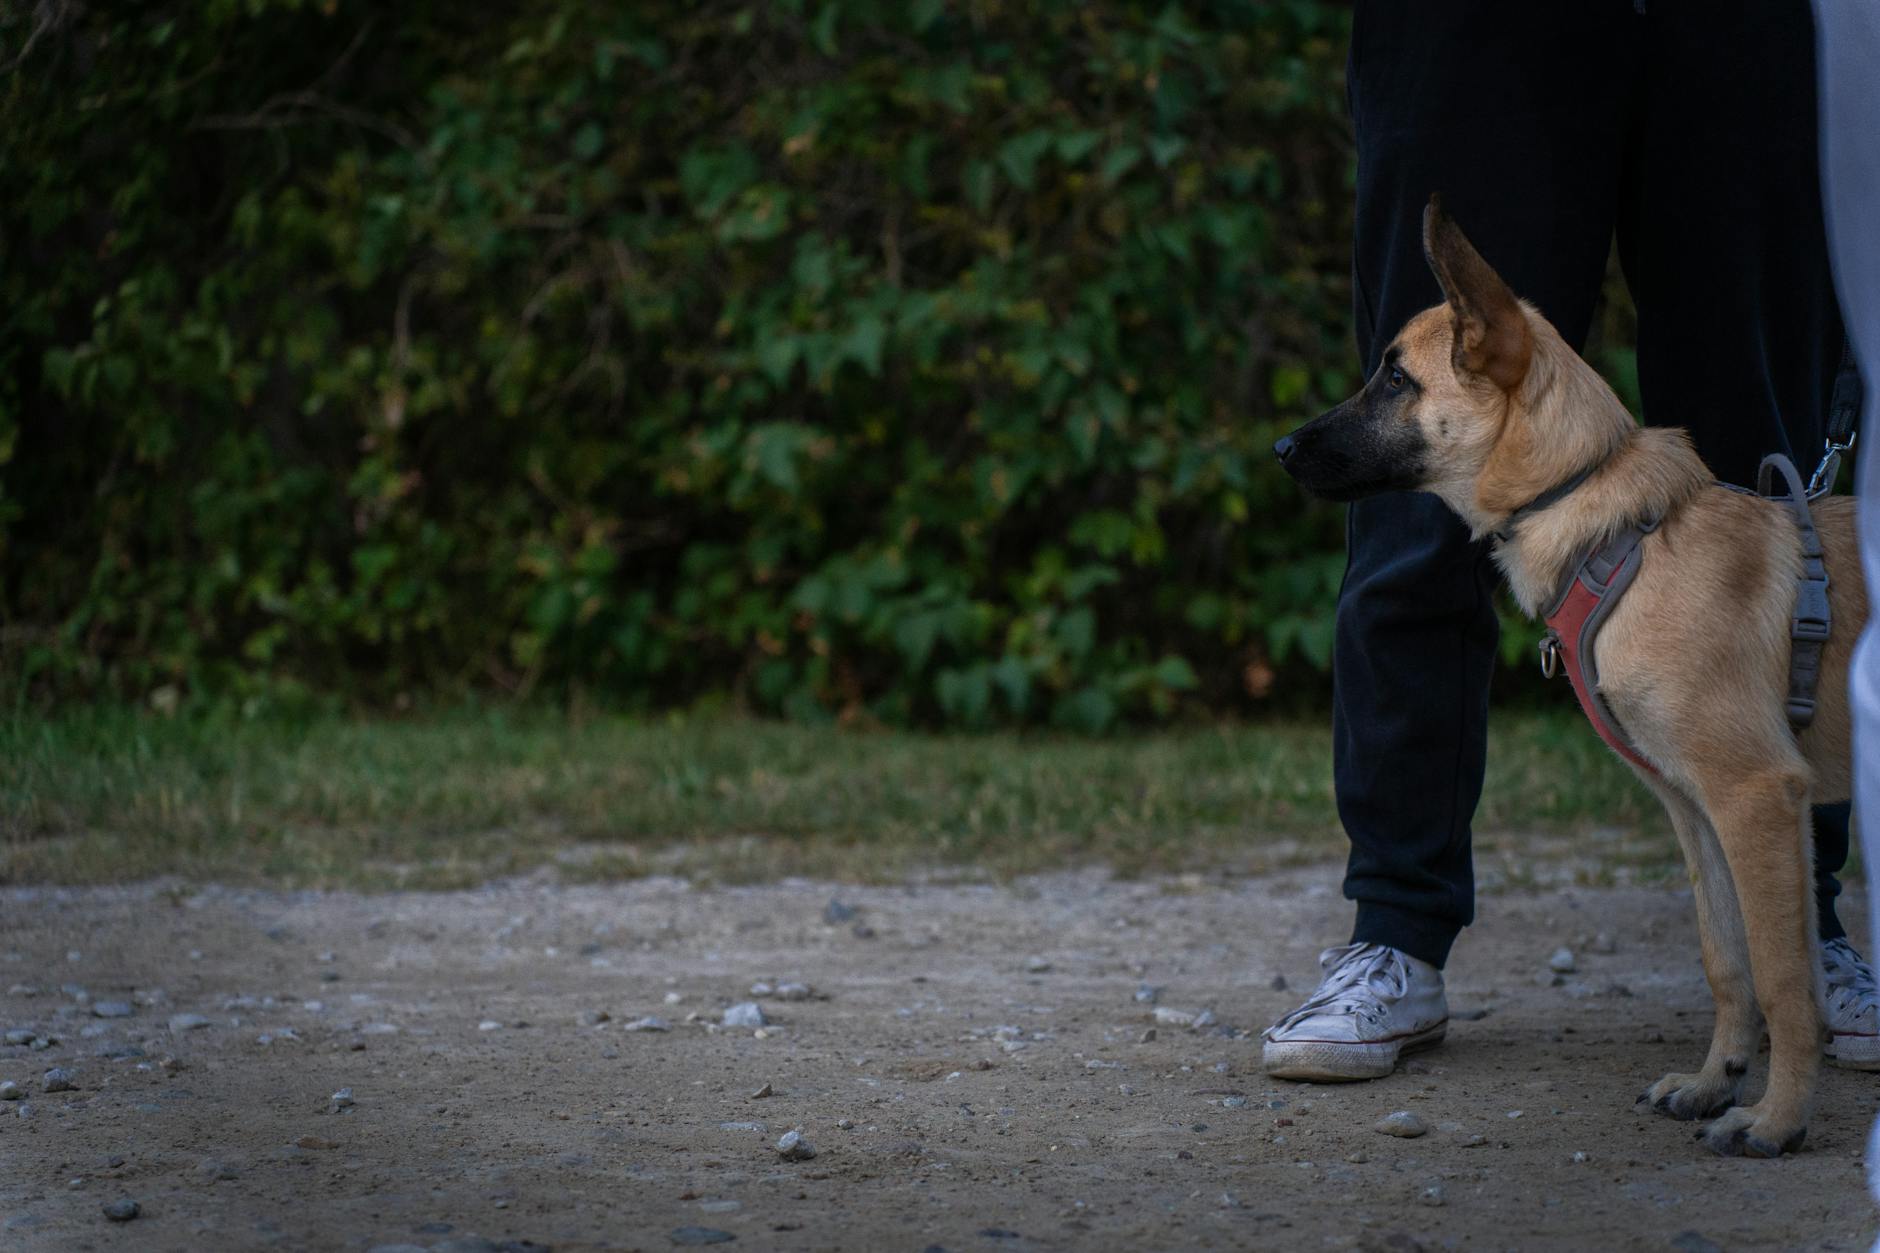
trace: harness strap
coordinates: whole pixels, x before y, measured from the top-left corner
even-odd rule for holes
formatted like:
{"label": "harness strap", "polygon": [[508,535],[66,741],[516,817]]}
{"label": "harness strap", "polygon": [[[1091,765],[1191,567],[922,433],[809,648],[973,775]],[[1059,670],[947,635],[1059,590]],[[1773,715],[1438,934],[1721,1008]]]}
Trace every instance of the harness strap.
{"label": "harness strap", "polygon": [[1809,726],[1815,717],[1817,688],[1824,645],[1829,637],[1832,621],[1828,577],[1819,538],[1812,519],[1808,495],[1791,460],[1783,454],[1772,454],[1762,461],[1758,476],[1758,494],[1789,507],[1799,532],[1803,557],[1803,572],[1799,578],[1791,629],[1792,646],[1786,710],[1792,726],[1798,731]]}
{"label": "harness strap", "polygon": [[1634,749],[1600,690],[1593,644],[1605,620],[1636,575],[1642,562],[1641,542],[1646,534],[1658,527],[1655,520],[1628,526],[1594,549],[1582,560],[1550,609],[1542,616],[1550,631],[1543,643],[1543,671],[1551,676],[1556,658],[1562,662],[1580,705],[1600,737],[1624,759],[1654,777],[1659,772]]}
{"label": "harness strap", "polygon": [[1854,448],[1862,399],[1862,381],[1849,341],[1844,340],[1842,359],[1832,389],[1826,424],[1826,441],[1823,455],[1808,484],[1808,498],[1815,499],[1832,491],[1842,455]]}

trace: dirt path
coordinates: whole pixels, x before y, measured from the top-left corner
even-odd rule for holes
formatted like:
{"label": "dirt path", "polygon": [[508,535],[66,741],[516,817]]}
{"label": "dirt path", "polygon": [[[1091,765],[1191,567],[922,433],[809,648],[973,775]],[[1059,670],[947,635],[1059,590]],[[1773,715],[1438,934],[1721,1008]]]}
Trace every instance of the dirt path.
{"label": "dirt path", "polygon": [[[162,887],[0,892],[0,1025],[57,1041],[0,1047],[0,1074],[30,1091],[0,1109],[0,1246],[11,1249],[435,1248],[665,1249],[725,1232],[739,1248],[893,1250],[1244,1248],[1867,1248],[1876,1226],[1860,1167],[1880,1077],[1827,1070],[1805,1153],[1774,1163],[1715,1160],[1692,1143],[1690,1126],[1633,1111],[1632,1096],[1654,1077],[1700,1060],[1710,1021],[1687,893],[1633,888],[1490,897],[1451,966],[1452,1007],[1484,1016],[1453,1024],[1448,1045],[1380,1083],[1336,1088],[1280,1084],[1260,1074],[1258,1030],[1312,982],[1315,956],[1349,918],[1330,868],[1250,880],[1113,883],[1093,874],[1044,877],[1014,887],[837,888],[806,883],[697,891],[672,880],[570,888],[535,879],[460,894],[359,896]],[[1155,1026],[1140,984],[1157,985],[1163,1010],[1214,1010],[1221,1027]],[[1371,1124],[1397,1108],[1417,1112],[1433,1129],[1418,1140],[1382,1136]],[[774,1024],[760,1033],[717,1026],[729,1004],[756,998]],[[783,1161],[774,1144],[799,1126],[818,1151],[812,1160]],[[750,997],[752,983],[801,980],[816,998]],[[1578,969],[1553,986],[1546,960],[1562,944],[1577,953]],[[73,1071],[75,1091],[43,1094],[41,1074],[55,1064]],[[142,1208],[128,1224],[107,1221],[102,1206],[128,1196]],[[832,895],[859,910],[850,922],[824,921]],[[667,1032],[622,1030],[648,1014],[671,1022]],[[94,1016],[112,1002],[131,1002],[131,1017]],[[329,1113],[341,1087],[355,1103]]]}

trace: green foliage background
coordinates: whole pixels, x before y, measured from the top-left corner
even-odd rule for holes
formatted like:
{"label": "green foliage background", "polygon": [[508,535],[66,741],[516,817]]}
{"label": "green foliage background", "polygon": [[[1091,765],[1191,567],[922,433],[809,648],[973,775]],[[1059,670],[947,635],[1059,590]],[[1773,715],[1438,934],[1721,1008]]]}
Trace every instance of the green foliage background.
{"label": "green foliage background", "polygon": [[25,693],[270,704],[329,694],[373,704],[464,690],[543,691],[638,708],[724,693],[765,712],[963,725],[1024,721],[1091,729],[1196,703],[1227,711],[1322,688],[1342,554],[1340,513],[1306,503],[1270,462],[1275,434],[1353,389],[1348,331],[1349,147],[1341,74],[1349,13],[1332,3],[786,0],[763,4],[549,1],[517,6],[208,0],[192,5],[4,5],[0,24],[0,682]]}

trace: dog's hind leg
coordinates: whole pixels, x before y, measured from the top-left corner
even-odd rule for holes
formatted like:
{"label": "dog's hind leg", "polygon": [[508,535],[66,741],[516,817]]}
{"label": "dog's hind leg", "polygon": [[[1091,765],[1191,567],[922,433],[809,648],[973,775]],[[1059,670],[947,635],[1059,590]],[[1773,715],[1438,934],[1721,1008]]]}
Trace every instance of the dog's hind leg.
{"label": "dog's hind leg", "polygon": [[1667,1073],[1640,1096],[1639,1101],[1666,1115],[1685,1120],[1716,1117],[1735,1104],[1749,1063],[1760,1042],[1762,1020],[1754,994],[1749,947],[1734,883],[1721,846],[1703,811],[1683,794],[1659,780],[1647,779],[1669,813],[1693,883],[1705,973],[1715,1002],[1715,1019],[1709,1052],[1699,1073]]}
{"label": "dog's hind leg", "polygon": [[[1731,1108],[1699,1134],[1709,1148],[1721,1154],[1769,1157],[1797,1149],[1803,1141],[1823,1040],[1818,964],[1814,955],[1815,914],[1808,821],[1808,776],[1799,761],[1758,769],[1723,758],[1695,766],[1700,795],[1728,867],[1740,903],[1756,997],[1769,1028],[1771,1046],[1769,1080],[1761,1099],[1752,1106]],[[1778,749],[1762,759],[1783,761]]]}

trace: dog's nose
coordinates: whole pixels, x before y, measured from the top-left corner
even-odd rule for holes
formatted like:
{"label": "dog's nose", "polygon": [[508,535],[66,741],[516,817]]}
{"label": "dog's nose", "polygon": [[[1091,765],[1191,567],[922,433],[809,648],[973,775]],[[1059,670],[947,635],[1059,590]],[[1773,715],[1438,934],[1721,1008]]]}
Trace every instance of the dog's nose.
{"label": "dog's nose", "polygon": [[1289,435],[1280,438],[1273,446],[1273,451],[1282,464],[1288,460],[1295,448],[1294,439]]}

